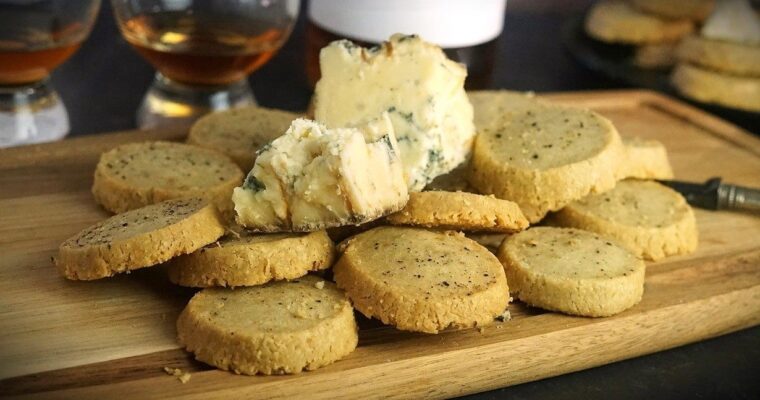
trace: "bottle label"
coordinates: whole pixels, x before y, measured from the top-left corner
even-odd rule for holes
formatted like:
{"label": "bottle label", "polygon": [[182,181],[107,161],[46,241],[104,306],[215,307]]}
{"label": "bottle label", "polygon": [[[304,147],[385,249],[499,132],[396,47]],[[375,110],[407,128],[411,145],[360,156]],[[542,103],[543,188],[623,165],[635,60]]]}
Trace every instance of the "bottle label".
{"label": "bottle label", "polygon": [[507,0],[349,0],[310,0],[308,10],[308,17],[316,25],[335,34],[357,40],[372,43],[378,43],[388,39],[393,33],[417,34],[427,41],[435,43],[444,48],[457,48],[474,46],[495,39],[502,31]]}

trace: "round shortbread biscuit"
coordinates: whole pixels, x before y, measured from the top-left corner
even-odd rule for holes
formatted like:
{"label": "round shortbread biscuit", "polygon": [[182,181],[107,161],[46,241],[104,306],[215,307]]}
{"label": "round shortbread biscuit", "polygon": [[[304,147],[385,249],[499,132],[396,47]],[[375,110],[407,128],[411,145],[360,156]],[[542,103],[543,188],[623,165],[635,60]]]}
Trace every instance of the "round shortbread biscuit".
{"label": "round shortbread biscuit", "polygon": [[715,0],[681,0],[677,1],[659,0],[629,0],[634,7],[644,12],[656,15],[664,18],[677,19],[685,18],[696,21],[702,21],[708,17],[712,11],[715,4]]}
{"label": "round shortbread biscuit", "polygon": [[331,267],[335,256],[333,244],[325,231],[318,231],[306,234],[291,233],[273,234],[252,234],[245,231],[239,234],[230,234],[217,242],[206,246],[190,254],[178,257],[171,261],[168,270],[169,277],[172,282],[179,285],[193,287],[226,286],[232,287],[260,285],[273,280],[295,279],[305,275],[310,271],[322,270]]}
{"label": "round shortbread biscuit", "polygon": [[537,104],[547,104],[546,102],[535,97],[534,92],[523,92],[504,90],[482,90],[478,91],[468,91],[468,97],[473,107],[474,115],[474,121],[477,131],[487,128],[504,118],[504,116],[522,112],[528,109],[535,108]]}
{"label": "round shortbread biscuit", "polygon": [[171,200],[119,214],[85,229],[62,243],[57,256],[54,261],[60,273],[68,279],[77,280],[92,280],[111,276],[115,274],[155,265],[166,261],[178,255],[190,253],[216,240],[224,234],[224,227],[216,207],[196,198]]}
{"label": "round shortbread biscuit", "polygon": [[198,120],[191,128],[187,139],[188,143],[212,149],[227,155],[244,171],[248,171],[253,167],[257,149],[285,133],[292,121],[300,117],[299,114],[281,110],[253,106],[227,110],[209,114]]}
{"label": "round shortbread biscuit", "polygon": [[592,111],[541,103],[537,103],[516,113],[507,115],[487,128],[478,131],[468,172],[468,180],[479,193],[492,194],[499,198],[516,202],[531,224],[538,221],[548,212],[556,210],[573,201],[584,197],[588,194],[605,191],[614,187],[620,165],[626,158],[619,134],[610,121]]}
{"label": "round shortbread biscuit", "polygon": [[378,319],[401,330],[434,333],[447,328],[462,328],[485,325],[493,322],[494,318],[504,312],[509,300],[508,288],[503,269],[493,254],[475,242],[459,234],[437,232],[415,228],[391,227],[379,227],[357,235],[341,244],[342,255],[333,269],[334,278],[338,286],[346,291],[355,308],[368,317]]}
{"label": "round shortbread biscuit", "polygon": [[671,76],[671,80],[676,89],[684,96],[703,102],[717,104],[749,111],[760,112],[760,77],[744,77],[728,75],[687,64],[681,62],[674,70]]}
{"label": "round shortbread biscuit", "polygon": [[669,161],[666,148],[662,143],[656,140],[647,140],[636,137],[622,138],[626,155],[626,161],[622,164],[619,177],[624,178],[651,179],[673,179],[673,171]]}
{"label": "round shortbread biscuit", "polygon": [[690,36],[681,41],[677,49],[677,56],[679,60],[724,73],[749,77],[760,77],[760,45],[753,45],[705,38],[700,36]]}
{"label": "round shortbread biscuit", "polygon": [[693,22],[687,19],[665,19],[638,11],[626,2],[619,0],[605,0],[594,3],[587,16],[585,22],[585,30],[591,37],[604,42],[612,43],[639,44],[669,42],[676,41],[692,32],[694,28]]}
{"label": "round shortbread biscuit", "polygon": [[694,212],[681,195],[668,187],[652,181],[627,180],[619,182],[613,190],[600,194],[592,195],[568,205],[551,217],[552,223],[561,226],[572,227],[592,231],[615,239],[641,257],[656,261],[666,256],[691,253],[697,248],[698,234]]}
{"label": "round shortbread biscuit", "polygon": [[610,240],[593,233],[581,230],[546,227],[536,227],[506,238],[497,252],[498,259],[502,262],[513,294],[527,304],[545,309],[569,314],[594,317],[610,316],[631,307],[640,301],[644,290],[645,264],[630,251]]}
{"label": "round shortbread biscuit", "polygon": [[482,232],[502,232],[506,233],[520,231],[528,227],[528,222],[517,204],[507,200],[503,200],[490,196],[462,192],[427,191],[409,193],[409,200],[402,210],[386,217],[387,222],[393,225],[405,225],[454,230]]}
{"label": "round shortbread biscuit", "polygon": [[95,170],[92,191],[96,201],[109,211],[119,213],[170,199],[196,197],[204,199],[214,204],[223,212],[230,212],[233,206],[231,196],[233,189],[242,183],[243,173],[239,167],[226,156],[218,152],[191,145],[171,142],[143,142],[122,145],[102,154]]}
{"label": "round shortbread biscuit", "polygon": [[207,288],[196,294],[180,315],[176,325],[179,341],[186,350],[195,354],[196,359],[221,369],[247,375],[264,374],[287,374],[316,369],[339,360],[354,350],[358,342],[357,328],[352,307],[342,291],[338,290],[334,284],[317,277],[308,275],[291,281],[272,282],[266,285],[233,289],[219,288]]}

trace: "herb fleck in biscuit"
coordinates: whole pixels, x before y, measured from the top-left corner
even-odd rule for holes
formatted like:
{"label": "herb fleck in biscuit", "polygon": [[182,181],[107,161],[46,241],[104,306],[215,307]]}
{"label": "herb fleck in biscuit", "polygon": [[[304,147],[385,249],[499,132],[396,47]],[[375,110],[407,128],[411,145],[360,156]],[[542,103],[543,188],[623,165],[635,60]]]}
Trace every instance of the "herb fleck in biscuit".
{"label": "herb fleck in biscuit", "polygon": [[115,274],[150,266],[164,262],[175,256],[192,252],[218,239],[225,231],[215,206],[208,205],[199,199],[179,199],[168,201],[119,214],[86,229],[61,244],[55,263],[58,269],[66,278],[74,280],[92,280],[111,276]]}
{"label": "herb fleck in biscuit", "polygon": [[109,211],[119,213],[170,199],[190,197],[202,198],[214,204],[222,211],[231,211],[232,205],[230,198],[233,189],[242,182],[243,174],[239,167],[224,155],[215,151],[185,144],[169,142],[144,142],[125,144],[102,154],[95,170],[92,192],[96,201]]}
{"label": "herb fleck in biscuit", "polygon": [[621,163],[625,161],[625,154],[618,132],[609,120],[591,111],[536,102],[532,105],[504,116],[487,127],[479,130],[469,168],[468,180],[478,192],[516,202],[531,223],[539,221],[547,212],[559,209],[565,205],[590,193],[602,192],[614,187]]}
{"label": "herb fleck in biscuit", "polygon": [[528,227],[528,223],[517,204],[510,201],[498,199],[494,197],[462,192],[427,191],[425,192],[412,192],[405,207],[399,212],[389,215],[386,219],[391,225],[406,225],[468,231],[509,232],[514,232],[522,230]]}
{"label": "herb fleck in biscuit", "polygon": [[760,77],[747,77],[728,75],[687,64],[681,63],[674,70],[671,77],[672,83],[682,95],[702,102],[713,103],[729,107],[752,111],[760,111]]}
{"label": "herb fleck in biscuit", "polygon": [[502,120],[505,116],[524,112],[525,110],[535,108],[536,104],[549,104],[546,102],[536,98],[534,93],[530,92],[523,92],[504,90],[482,90],[480,91],[468,91],[468,97],[473,107],[476,130],[480,131]]}
{"label": "herb fleck in biscuit", "polygon": [[216,288],[207,288],[196,294],[181,314],[177,322],[178,341],[199,360],[221,369],[249,375],[262,374],[287,374],[316,369],[340,359],[353,351],[358,343],[357,328],[352,307],[342,292],[336,289],[334,284],[313,276],[305,276],[296,280],[271,283],[267,285],[234,289]]}
{"label": "herb fleck in biscuit", "polygon": [[613,190],[600,194],[592,195],[568,205],[553,216],[553,221],[558,225],[588,230],[614,238],[640,256],[653,260],[657,260],[670,255],[687,254],[692,252],[697,248],[698,236],[695,217],[693,211],[680,194],[658,183],[650,181],[626,180],[618,183]]}
{"label": "herb fleck in biscuit", "polygon": [[417,228],[379,227],[353,237],[341,245],[343,253],[334,268],[334,278],[338,286],[346,291],[355,308],[368,317],[373,317],[402,330],[432,333],[451,327],[460,328],[479,326],[491,323],[495,317],[503,313],[508,304],[509,298],[507,284],[503,270],[497,259],[486,249],[461,235],[435,232]]}
{"label": "herb fleck in biscuit", "polygon": [[310,272],[330,268],[334,258],[334,245],[324,230],[306,234],[287,233],[279,234],[252,234],[247,232],[228,236],[193,253],[172,260],[168,272],[171,281],[182,286],[198,287],[217,286],[249,286],[262,284],[272,280],[296,279]]}
{"label": "herb fleck in biscuit", "polygon": [[585,21],[586,32],[592,37],[603,42],[614,43],[637,44],[671,42],[676,41],[692,32],[695,26],[689,19],[665,19],[638,11],[626,2],[619,0],[605,0],[594,3]]}
{"label": "herb fleck in biscuit", "polygon": [[533,306],[569,314],[594,317],[610,316],[631,307],[640,301],[644,290],[645,264],[633,254],[614,242],[587,231],[547,227],[536,227],[509,237],[504,241],[498,251],[497,256],[504,266],[512,292],[521,300]]}
{"label": "herb fleck in biscuit", "polygon": [[244,171],[249,171],[253,166],[257,150],[265,144],[284,134],[292,121],[300,117],[299,114],[285,111],[260,107],[244,107],[212,113],[198,120],[191,128],[187,139],[188,143],[212,149],[227,155]]}

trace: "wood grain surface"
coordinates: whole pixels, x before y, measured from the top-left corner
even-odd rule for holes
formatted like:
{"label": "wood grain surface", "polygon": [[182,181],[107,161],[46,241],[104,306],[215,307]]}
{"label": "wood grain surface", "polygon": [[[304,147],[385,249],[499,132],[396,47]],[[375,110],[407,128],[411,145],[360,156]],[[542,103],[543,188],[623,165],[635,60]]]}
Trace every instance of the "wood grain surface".
{"label": "wood grain surface", "polygon": [[[346,359],[316,371],[288,376],[266,377],[237,376],[205,366],[177,347],[174,325],[177,315],[194,291],[170,285],[161,266],[95,282],[69,282],[58,275],[50,261],[61,241],[109,215],[95,204],[89,192],[93,169],[100,153],[122,143],[151,139],[182,140],[184,131],[128,132],[73,139],[51,144],[0,150],[0,395],[39,398],[170,398],[179,396],[204,399],[220,397],[285,398],[307,394],[311,397],[349,398],[393,397],[438,398],[476,392],[570,372],[662,350],[760,324],[760,217],[745,214],[696,210],[701,239],[699,250],[690,256],[672,258],[648,265],[645,294],[641,304],[612,318],[592,319],[548,313],[516,303],[510,306],[513,320],[482,329],[426,335],[403,332],[360,318],[360,347]],[[760,140],[735,127],[681,103],[644,90],[547,95],[556,102],[595,109],[611,119],[623,135],[658,139],[667,146],[677,179],[701,181],[717,175],[732,183],[760,187]],[[167,366],[191,372],[191,379],[185,385],[162,371]]]}

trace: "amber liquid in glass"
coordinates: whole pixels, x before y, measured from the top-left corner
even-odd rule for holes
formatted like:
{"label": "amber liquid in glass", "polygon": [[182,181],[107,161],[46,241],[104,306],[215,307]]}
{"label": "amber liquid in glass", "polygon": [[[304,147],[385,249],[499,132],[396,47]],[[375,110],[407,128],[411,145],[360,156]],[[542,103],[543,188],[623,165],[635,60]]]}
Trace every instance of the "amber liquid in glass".
{"label": "amber liquid in glass", "polygon": [[81,23],[75,22],[51,32],[42,23],[28,27],[25,32],[12,34],[4,33],[0,36],[9,35],[0,39],[0,84],[11,85],[18,85],[36,82],[45,78],[57,67],[77,51],[83,38]]}
{"label": "amber liquid in glass", "polygon": [[126,21],[121,27],[128,42],[149,62],[166,77],[179,82],[196,85],[225,85],[243,79],[249,74],[267,62],[276,52],[286,38],[288,32],[272,28],[262,28],[263,24],[257,24],[249,19],[238,21],[232,16],[204,16],[200,13],[191,16],[180,12],[162,12],[154,14],[141,14]]}

